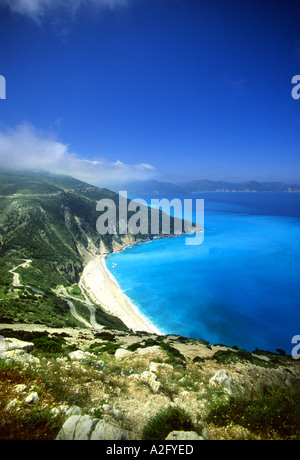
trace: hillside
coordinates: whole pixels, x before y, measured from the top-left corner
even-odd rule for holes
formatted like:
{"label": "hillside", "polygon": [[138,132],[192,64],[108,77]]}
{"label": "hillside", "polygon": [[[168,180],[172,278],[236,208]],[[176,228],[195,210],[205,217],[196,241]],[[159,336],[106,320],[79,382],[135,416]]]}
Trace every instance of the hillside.
{"label": "hillside", "polygon": [[[79,326],[89,319],[91,309],[96,309],[96,318],[100,325],[126,328],[118,318],[114,318],[103,311],[100,306],[85,300],[77,285],[87,261],[94,256],[122,250],[126,245],[149,240],[154,237],[150,234],[151,218],[150,208],[147,209],[149,234],[118,234],[119,226],[125,225],[121,219],[117,224],[116,234],[99,234],[96,229],[96,222],[101,213],[96,210],[96,203],[103,198],[113,200],[118,214],[119,204],[119,195],[109,190],[92,186],[71,177],[38,172],[30,172],[0,171],[0,322],[24,322],[45,324],[59,328],[63,325]],[[19,276],[22,283],[12,285],[13,276]],[[62,286],[71,290],[67,294],[76,298],[65,297],[66,291],[62,291]],[[72,309],[81,314],[70,314],[70,303],[72,299]],[[171,218],[171,237],[175,219]],[[154,210],[160,217],[163,212]],[[134,213],[128,212],[128,220]],[[31,261],[24,266],[24,260]],[[57,295],[57,290],[65,296]],[[162,237],[161,233],[155,237]]]}
{"label": "hillside", "polygon": [[287,356],[256,350],[252,353],[222,345],[212,345],[207,342],[173,335],[164,336],[107,329],[99,331],[76,328],[54,329],[36,325],[9,325],[1,324],[0,329],[2,336],[2,357],[7,359],[0,359],[0,439],[98,439],[118,441],[125,440],[137,441],[142,440],[162,441],[166,439],[177,442],[200,440],[237,439],[247,440],[264,439],[299,439],[300,433],[299,411],[300,407],[299,391],[300,363]]}

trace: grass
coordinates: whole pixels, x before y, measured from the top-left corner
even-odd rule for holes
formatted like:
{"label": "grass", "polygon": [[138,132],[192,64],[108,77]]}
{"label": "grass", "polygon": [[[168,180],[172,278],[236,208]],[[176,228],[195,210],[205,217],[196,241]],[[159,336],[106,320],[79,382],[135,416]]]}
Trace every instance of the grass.
{"label": "grass", "polygon": [[284,389],[277,387],[261,389],[256,395],[251,398],[231,398],[229,402],[221,403],[218,402],[214,403],[206,420],[209,424],[211,422],[218,426],[227,426],[231,424],[236,424],[246,428],[265,439],[271,438],[277,434],[280,438],[289,439],[300,433],[300,393],[299,388],[288,388]]}
{"label": "grass", "polygon": [[[19,364],[15,362],[8,362],[4,360],[0,360],[0,392],[1,396],[0,405],[0,440],[25,440],[29,439],[36,440],[45,440],[54,438],[61,426],[62,422],[62,418],[51,413],[51,409],[55,406],[55,401],[51,392],[46,392],[42,380],[35,373],[30,370],[26,370]],[[22,384],[37,391],[41,400],[32,406],[25,403],[20,396],[13,392],[13,387],[18,384]],[[7,403],[16,398],[18,395],[17,409],[9,412],[5,411]]]}

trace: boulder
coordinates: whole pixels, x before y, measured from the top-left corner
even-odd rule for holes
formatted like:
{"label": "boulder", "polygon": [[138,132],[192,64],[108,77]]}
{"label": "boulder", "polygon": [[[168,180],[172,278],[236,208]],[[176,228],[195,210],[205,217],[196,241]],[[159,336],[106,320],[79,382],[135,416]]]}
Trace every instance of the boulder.
{"label": "boulder", "polygon": [[28,342],[22,341],[18,339],[12,338],[5,338],[1,336],[2,338],[0,341],[0,358],[10,360],[16,361],[29,364],[39,364],[39,359],[29,354],[34,348],[34,344],[32,342]]}
{"label": "boulder", "polygon": [[156,393],[162,388],[162,384],[157,380],[157,377],[153,372],[149,371],[145,371],[139,376],[140,380],[148,384],[151,389],[154,393]]}
{"label": "boulder", "polygon": [[128,439],[125,433],[119,428],[100,420],[88,415],[81,416],[72,415],[74,416],[69,417],[63,425],[56,438],[56,440],[126,440]]}
{"label": "boulder", "polygon": [[27,342],[23,341],[13,338],[5,338],[4,341],[4,347],[6,352],[8,352],[14,350],[24,350],[24,352],[29,352],[33,350],[34,348],[34,344],[31,342]]}
{"label": "boulder", "polygon": [[132,353],[131,351],[120,348],[118,348],[115,353],[115,358],[118,359],[126,357],[133,355],[133,351]]}
{"label": "boulder", "polygon": [[69,353],[69,357],[72,361],[76,361],[87,360],[91,358],[96,358],[96,355],[93,354],[88,352],[84,352],[80,350],[76,350],[76,351]]}
{"label": "boulder", "polygon": [[139,348],[137,349],[137,353],[140,355],[151,354],[156,353],[154,354],[160,353],[162,352],[162,348],[159,346],[156,345],[152,346],[143,348]]}
{"label": "boulder", "polygon": [[232,395],[232,385],[233,381],[231,376],[227,373],[225,369],[220,369],[209,381],[210,386],[221,386],[227,394]]}
{"label": "boulder", "polygon": [[33,403],[37,403],[39,400],[38,394],[35,392],[33,392],[29,394],[25,399],[25,403],[31,404]]}

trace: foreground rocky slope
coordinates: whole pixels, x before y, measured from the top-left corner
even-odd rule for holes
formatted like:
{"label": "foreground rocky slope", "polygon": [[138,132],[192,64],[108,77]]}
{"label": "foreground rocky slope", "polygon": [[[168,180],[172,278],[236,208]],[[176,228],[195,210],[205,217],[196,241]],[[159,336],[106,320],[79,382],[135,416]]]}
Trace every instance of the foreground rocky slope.
{"label": "foreground rocky slope", "polygon": [[[245,351],[176,336],[158,336],[151,334],[109,330],[96,331],[84,329],[53,329],[41,325],[1,325],[0,396],[0,439],[107,439],[111,440],[170,439],[299,439],[299,392],[300,364],[290,357],[257,351],[251,354]],[[158,426],[169,410],[168,417],[164,423],[166,430],[160,432]],[[175,421],[170,422],[170,413],[177,410]],[[179,423],[182,416],[188,425]]]}

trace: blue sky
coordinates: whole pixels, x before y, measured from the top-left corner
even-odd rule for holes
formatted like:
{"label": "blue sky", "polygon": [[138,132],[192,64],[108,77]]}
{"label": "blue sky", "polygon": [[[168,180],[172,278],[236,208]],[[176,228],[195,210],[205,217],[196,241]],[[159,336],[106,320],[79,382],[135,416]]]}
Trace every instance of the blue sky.
{"label": "blue sky", "polygon": [[98,185],[108,185],[129,180],[152,178],[177,182],[206,178],[239,181],[254,179],[300,183],[300,101],[291,97],[292,77],[300,73],[300,33],[299,20],[300,6],[298,1],[235,0],[0,0],[0,74],[6,78],[6,100],[0,100],[0,165],[27,168],[31,166],[71,175]]}

